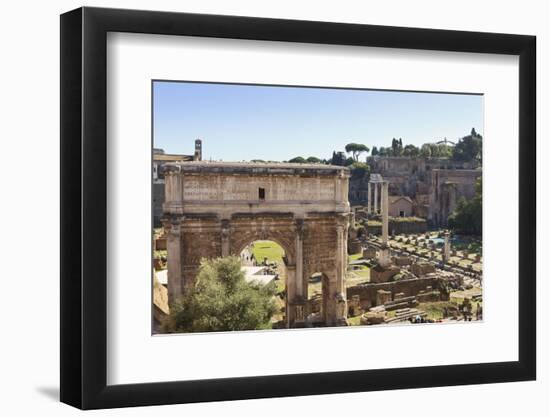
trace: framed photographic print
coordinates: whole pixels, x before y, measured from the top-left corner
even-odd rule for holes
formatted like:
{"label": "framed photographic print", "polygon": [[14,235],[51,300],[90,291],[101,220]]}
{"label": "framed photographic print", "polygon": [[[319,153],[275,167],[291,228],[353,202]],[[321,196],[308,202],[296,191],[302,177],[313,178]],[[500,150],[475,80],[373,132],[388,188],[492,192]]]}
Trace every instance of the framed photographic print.
{"label": "framed photographic print", "polygon": [[82,8],[61,15],[61,401],[85,409],[531,380],[536,376],[535,257],[535,37],[529,36],[228,16],[90,8]]}

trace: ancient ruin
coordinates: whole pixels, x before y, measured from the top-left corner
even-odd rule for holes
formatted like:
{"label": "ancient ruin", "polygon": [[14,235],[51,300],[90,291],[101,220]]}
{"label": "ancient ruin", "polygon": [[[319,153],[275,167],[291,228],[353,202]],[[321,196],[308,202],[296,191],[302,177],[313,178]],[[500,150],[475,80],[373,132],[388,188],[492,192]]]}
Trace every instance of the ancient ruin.
{"label": "ancient ruin", "polygon": [[321,311],[324,324],[328,326],[345,325],[347,313],[345,278],[347,266],[347,240],[350,217],[348,198],[349,169],[340,166],[304,164],[201,162],[167,163],[163,169],[166,186],[162,221],[167,237],[168,298],[172,303],[193,284],[201,259],[240,254],[245,247],[255,240],[271,240],[278,243],[285,251],[286,279],[286,327],[302,327],[310,310],[307,301],[309,277],[319,272],[322,276],[322,300]]}
{"label": "ancient ruin", "polygon": [[152,192],[153,216],[153,223],[155,227],[160,227],[162,215],[162,206],[165,200],[165,189],[164,166],[170,163],[192,161],[202,161],[202,139],[195,139],[195,149],[193,155],[175,154],[167,154],[163,149],[157,148],[153,148],[153,154],[152,175],[153,179]]}
{"label": "ancient ruin", "polygon": [[367,205],[368,214],[377,214],[379,209],[380,181],[377,176],[382,176],[390,183],[390,215],[394,217],[403,217],[414,216],[425,219],[431,227],[445,227],[450,213],[454,210],[459,199],[463,197],[469,199],[474,196],[476,179],[482,176],[482,172],[479,165],[475,161],[468,162],[456,161],[447,158],[401,157],[386,157],[372,156],[366,159],[371,171],[370,176],[356,177],[351,178],[349,199],[353,206]]}

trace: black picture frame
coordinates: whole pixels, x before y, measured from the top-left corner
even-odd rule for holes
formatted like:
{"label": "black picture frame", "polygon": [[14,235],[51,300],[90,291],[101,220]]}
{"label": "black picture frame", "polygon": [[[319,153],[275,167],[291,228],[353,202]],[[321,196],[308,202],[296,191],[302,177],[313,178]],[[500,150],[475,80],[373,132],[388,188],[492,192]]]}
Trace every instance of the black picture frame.
{"label": "black picture frame", "polygon": [[[79,408],[88,409],[276,397],[533,380],[536,376],[536,118],[536,38],[532,36],[274,19],[96,8],[84,7],[61,15],[61,214],[61,401]],[[108,32],[122,32],[328,44],[517,55],[519,59],[519,294],[519,361],[491,363],[247,377],[107,386],[107,325],[106,298],[107,180],[106,41]]]}

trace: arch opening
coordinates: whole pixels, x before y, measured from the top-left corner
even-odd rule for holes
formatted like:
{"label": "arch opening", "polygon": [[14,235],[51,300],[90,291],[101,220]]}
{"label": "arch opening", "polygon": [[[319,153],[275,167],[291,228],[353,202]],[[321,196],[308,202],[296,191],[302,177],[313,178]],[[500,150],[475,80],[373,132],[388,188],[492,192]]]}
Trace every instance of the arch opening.
{"label": "arch opening", "polygon": [[241,267],[245,275],[245,280],[250,281],[255,280],[267,285],[273,283],[276,287],[275,301],[277,306],[277,311],[272,319],[272,324],[273,328],[280,328],[285,327],[286,301],[287,285],[286,253],[283,247],[277,242],[273,240],[253,240],[247,244],[240,250],[239,255],[241,262]]}

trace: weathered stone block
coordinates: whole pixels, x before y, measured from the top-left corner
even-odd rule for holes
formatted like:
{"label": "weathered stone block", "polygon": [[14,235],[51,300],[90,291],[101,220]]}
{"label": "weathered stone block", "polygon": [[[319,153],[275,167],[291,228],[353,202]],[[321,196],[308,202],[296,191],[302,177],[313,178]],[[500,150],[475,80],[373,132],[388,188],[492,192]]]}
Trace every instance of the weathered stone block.
{"label": "weathered stone block", "polygon": [[410,269],[413,274],[419,277],[425,276],[425,275],[429,273],[433,273],[436,271],[435,266],[429,263],[425,262],[418,262],[416,263],[411,265]]}
{"label": "weathered stone block", "polygon": [[376,249],[373,247],[368,247],[364,249],[363,250],[363,258],[368,259],[375,259],[376,257]]}
{"label": "weathered stone block", "polygon": [[377,291],[376,300],[376,304],[379,305],[383,305],[392,300],[392,295],[391,291],[386,291],[381,289]]}
{"label": "weathered stone block", "polygon": [[362,315],[361,318],[361,324],[366,325],[370,325],[381,324],[385,322],[386,317],[386,313],[385,311],[375,312],[370,312],[370,311]]}
{"label": "weathered stone block", "polygon": [[407,256],[399,256],[393,258],[393,261],[396,266],[406,266],[411,264],[412,262],[412,260]]}

